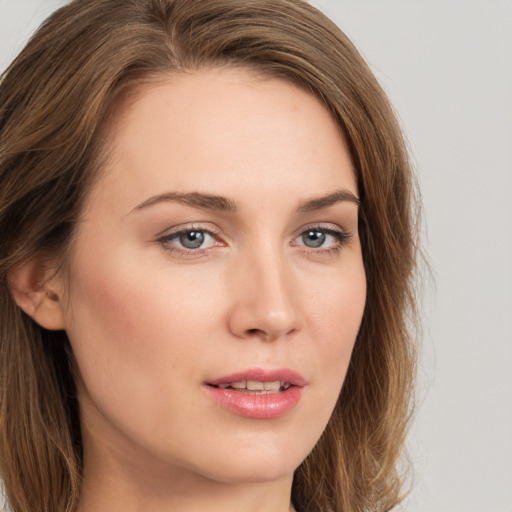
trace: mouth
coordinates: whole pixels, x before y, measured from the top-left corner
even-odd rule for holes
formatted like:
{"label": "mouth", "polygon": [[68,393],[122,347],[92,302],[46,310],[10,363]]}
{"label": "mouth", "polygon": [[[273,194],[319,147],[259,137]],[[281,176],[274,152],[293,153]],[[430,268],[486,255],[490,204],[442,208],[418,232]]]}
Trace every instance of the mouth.
{"label": "mouth", "polygon": [[205,391],[214,401],[225,409],[237,415],[255,419],[276,419],[295,407],[301,398],[303,389],[307,383],[301,375],[289,369],[272,370],[253,369],[233,374],[205,383]]}
{"label": "mouth", "polygon": [[212,387],[220,389],[229,389],[240,392],[250,394],[273,394],[285,391],[291,387],[291,383],[283,381],[266,381],[266,382],[251,380],[244,380],[242,381],[238,381],[227,383],[223,383],[218,385],[208,384]]}

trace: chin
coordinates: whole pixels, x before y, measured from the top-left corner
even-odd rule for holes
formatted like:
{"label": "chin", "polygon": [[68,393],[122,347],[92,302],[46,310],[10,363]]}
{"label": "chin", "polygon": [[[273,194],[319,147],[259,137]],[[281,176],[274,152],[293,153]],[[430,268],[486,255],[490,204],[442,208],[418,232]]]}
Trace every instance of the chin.
{"label": "chin", "polygon": [[222,466],[217,468],[212,472],[211,479],[220,482],[232,485],[249,483],[260,484],[270,483],[293,477],[293,474],[298,465],[292,464],[282,464],[278,465],[272,463],[264,462],[260,463],[239,464],[236,468]]}
{"label": "chin", "polygon": [[224,453],[222,457],[215,457],[207,476],[213,480],[231,484],[254,483],[269,483],[288,478],[292,478],[295,471],[308,454],[310,450],[297,450],[297,446],[293,447],[287,446],[286,448],[273,446],[264,446],[255,442],[252,446],[239,449],[235,448]]}

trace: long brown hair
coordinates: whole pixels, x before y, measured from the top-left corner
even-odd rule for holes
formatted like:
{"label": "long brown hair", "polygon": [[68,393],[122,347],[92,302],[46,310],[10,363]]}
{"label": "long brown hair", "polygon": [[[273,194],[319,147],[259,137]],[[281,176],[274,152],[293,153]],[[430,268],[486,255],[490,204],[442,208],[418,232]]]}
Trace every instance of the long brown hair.
{"label": "long brown hair", "polygon": [[319,11],[300,0],[76,0],[51,15],[0,79],[0,470],[15,512],[74,511],[79,500],[82,459],[79,414],[66,334],[43,329],[16,306],[7,281],[12,268],[36,254],[47,256],[65,255],[86,194],[101,167],[104,133],[121,98],[133,91],[138,83],[167,74],[215,66],[244,67],[298,84],[316,96],[333,114],[350,149],[361,197],[360,234],[368,286],[366,308],[346,379],[330,422],[314,450],[296,471],[292,494],[294,505],[303,512],[339,512],[388,511],[400,501],[402,482],[397,466],[411,409],[414,351],[409,328],[414,308],[414,275],[416,252],[415,204],[408,156],[396,118],[384,93],[356,49],[342,32]]}

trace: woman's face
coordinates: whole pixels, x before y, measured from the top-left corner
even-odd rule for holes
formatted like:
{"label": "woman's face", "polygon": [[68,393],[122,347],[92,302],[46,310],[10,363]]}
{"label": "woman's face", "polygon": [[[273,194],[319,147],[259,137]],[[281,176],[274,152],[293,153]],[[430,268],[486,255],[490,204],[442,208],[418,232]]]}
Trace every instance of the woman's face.
{"label": "woman's face", "polygon": [[143,468],[148,479],[152,468],[178,475],[227,482],[265,482],[289,477],[317,442],[328,421],[340,391],[363,314],[366,286],[358,230],[357,188],[348,151],[330,114],[312,95],[284,81],[260,78],[246,71],[206,70],[167,77],[161,82],[147,87],[120,113],[112,132],[112,153],[103,174],[88,197],[71,255],[65,321],[77,365],[86,465]]}

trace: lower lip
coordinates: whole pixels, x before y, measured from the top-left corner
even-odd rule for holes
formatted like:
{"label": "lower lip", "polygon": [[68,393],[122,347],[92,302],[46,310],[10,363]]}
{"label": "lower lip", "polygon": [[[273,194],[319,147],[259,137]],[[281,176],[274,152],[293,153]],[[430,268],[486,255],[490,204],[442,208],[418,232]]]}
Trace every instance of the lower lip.
{"label": "lower lip", "polygon": [[225,389],[209,386],[205,386],[207,392],[215,401],[228,410],[238,415],[250,418],[259,419],[273,419],[278,418],[288,412],[297,404],[301,397],[303,388],[299,386],[292,386],[286,390],[275,393],[267,394],[251,394],[238,391],[231,389]]}

